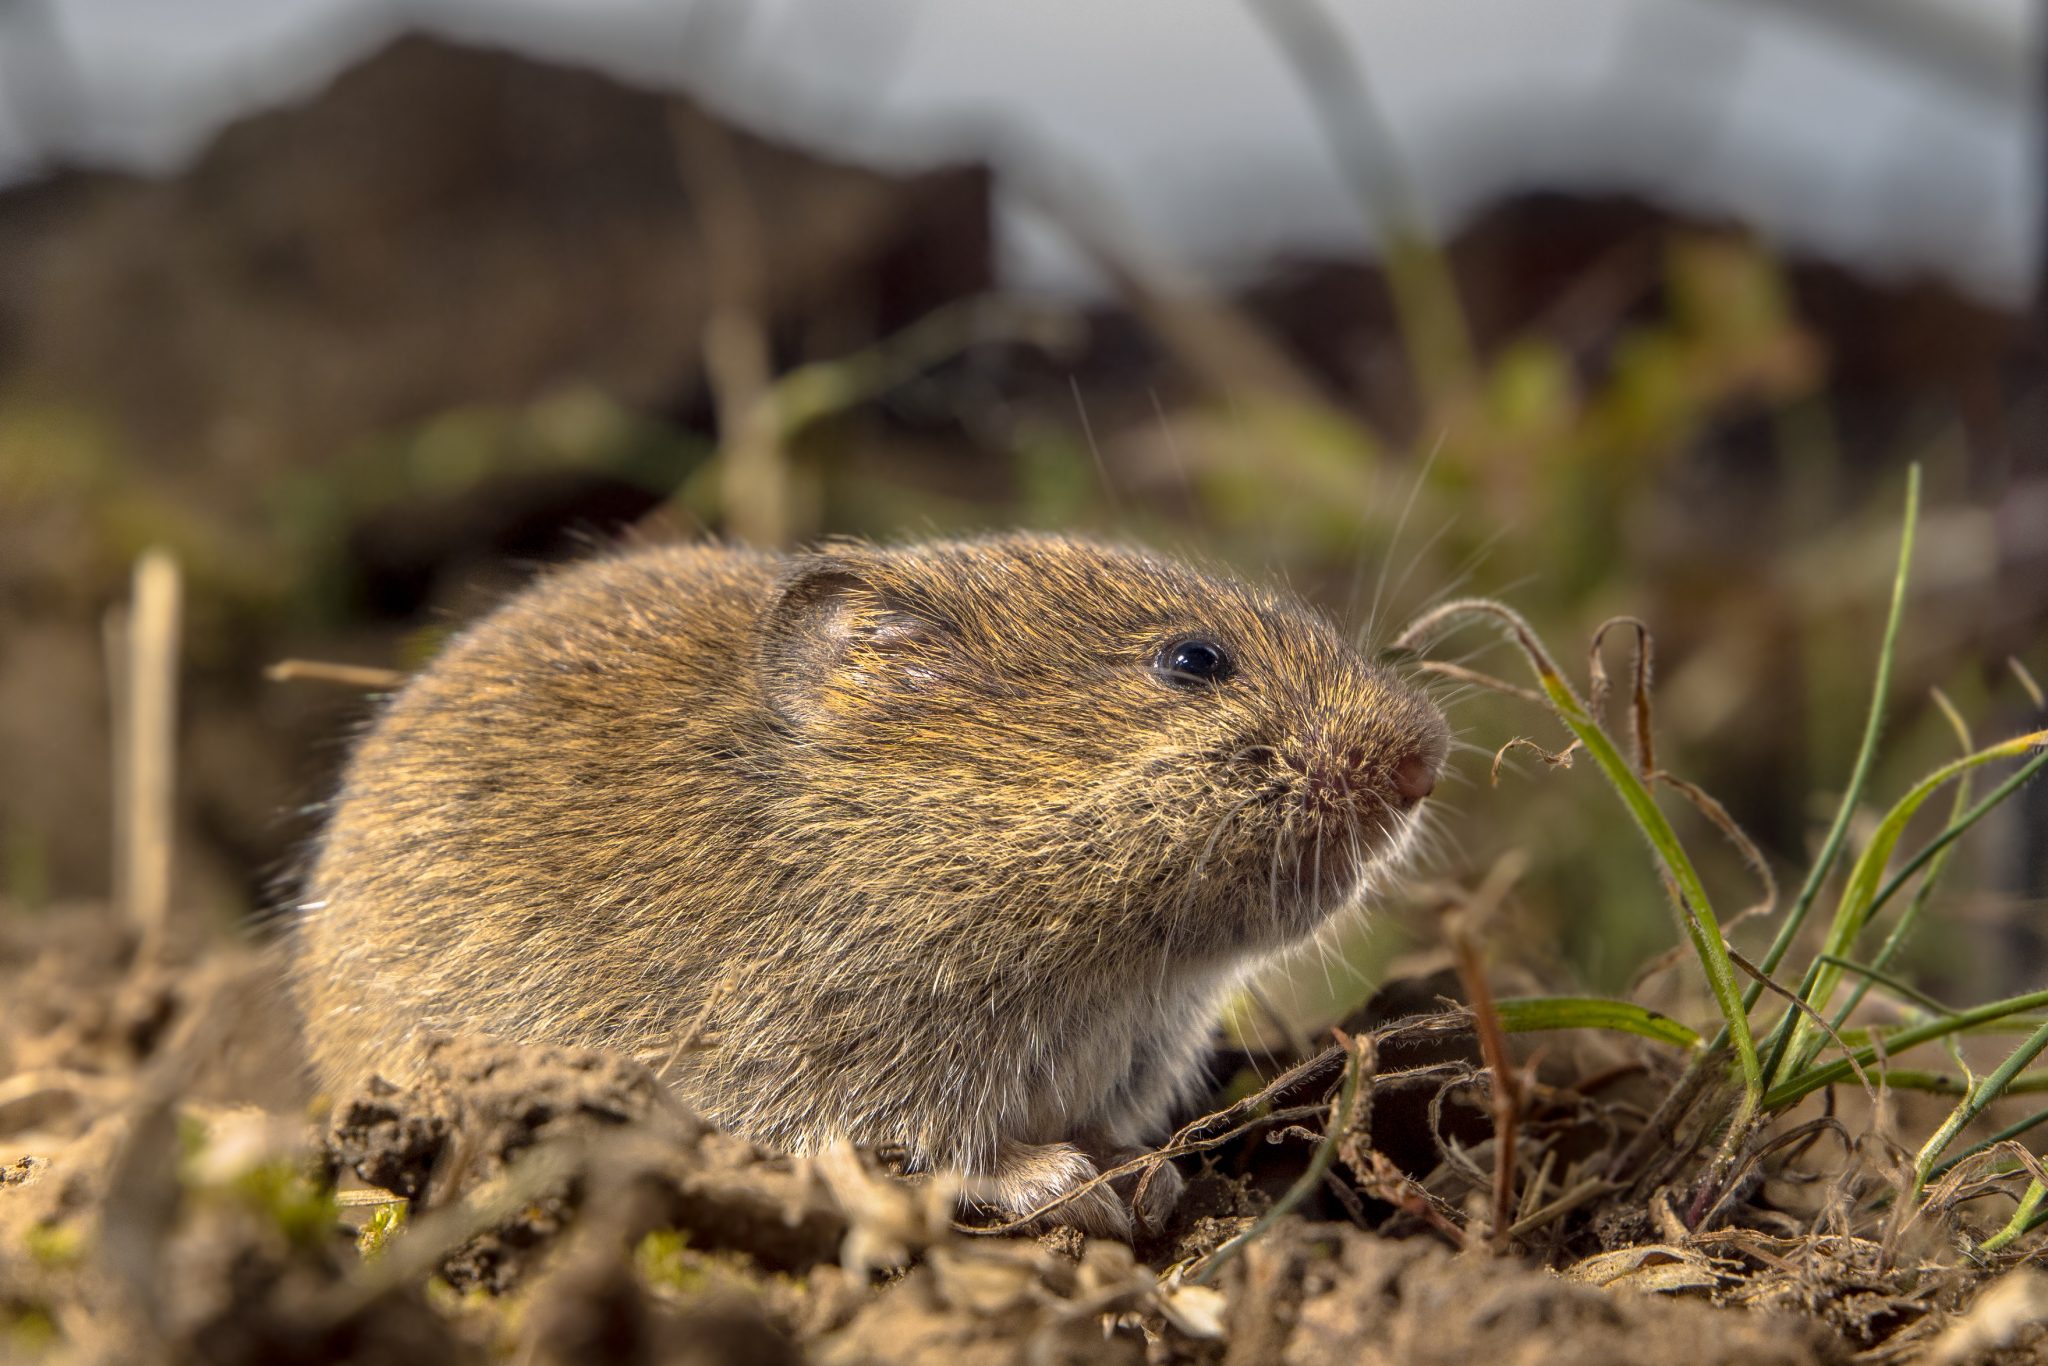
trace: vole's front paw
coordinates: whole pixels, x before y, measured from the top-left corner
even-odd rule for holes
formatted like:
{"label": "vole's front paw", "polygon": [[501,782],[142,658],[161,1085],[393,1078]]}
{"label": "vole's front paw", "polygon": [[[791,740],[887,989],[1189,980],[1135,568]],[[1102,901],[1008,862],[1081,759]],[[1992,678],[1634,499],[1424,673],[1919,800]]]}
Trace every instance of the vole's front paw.
{"label": "vole's front paw", "polygon": [[1012,1143],[1002,1147],[995,1171],[968,1184],[968,1198],[999,1208],[1015,1218],[1029,1215],[1071,1192],[1077,1192],[1034,1221],[1033,1228],[1072,1226],[1089,1235],[1130,1241],[1131,1219],[1125,1202],[1107,1182],[1079,1190],[1100,1175],[1095,1163],[1078,1147],[1065,1143],[1039,1145]]}
{"label": "vole's front paw", "polygon": [[[1114,1178],[1111,1185],[1133,1216],[1139,1230],[1149,1233],[1157,1233],[1163,1230],[1180,1202],[1185,1189],[1185,1180],[1171,1161],[1159,1161],[1150,1167],[1141,1167],[1125,1175]],[[1150,1150],[1142,1148],[1127,1148],[1116,1151],[1104,1160],[1104,1169],[1113,1169],[1137,1158],[1146,1156]]]}

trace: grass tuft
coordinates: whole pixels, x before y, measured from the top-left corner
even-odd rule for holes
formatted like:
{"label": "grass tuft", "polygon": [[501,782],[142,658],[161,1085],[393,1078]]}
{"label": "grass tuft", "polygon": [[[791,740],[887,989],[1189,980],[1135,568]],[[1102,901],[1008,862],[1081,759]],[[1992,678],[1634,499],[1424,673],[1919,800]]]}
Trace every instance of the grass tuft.
{"label": "grass tuft", "polygon": [[[2048,1047],[2047,991],[2028,993],[1961,1009],[1945,1006],[1890,971],[1913,926],[1921,919],[1956,841],[2048,766],[2048,728],[1979,747],[1944,696],[1935,698],[1957,731],[1964,752],[1893,799],[1859,851],[1848,849],[1853,819],[1866,800],[1878,752],[1906,601],[1918,518],[1920,475],[1916,466],[1909,476],[1897,566],[1861,744],[1835,816],[1759,966],[1732,952],[1694,862],[1653,796],[1659,784],[1679,792],[1734,843],[1767,892],[1750,914],[1763,914],[1775,900],[1765,862],[1711,795],[1655,767],[1647,662],[1653,645],[1640,622],[1616,619],[1637,633],[1630,761],[1599,718],[1609,687],[1594,637],[1588,706],[1527,623],[1508,606],[1477,598],[1448,603],[1416,620],[1394,643],[1412,651],[1465,619],[1489,619],[1502,627],[1534,669],[1541,698],[1600,769],[1651,850],[1695,962],[1720,1013],[1719,1033],[1710,1040],[1683,1022],[1625,1001],[1574,997],[1519,998],[1497,1002],[1499,1020],[1510,1033],[1591,1027],[1636,1035],[1688,1051],[1691,1062],[1647,1132],[1675,1135],[1690,1112],[1680,1165],[1705,1143],[1719,1138],[1719,1155],[1701,1176],[1690,1206],[1697,1223],[1725,1205],[1741,1174],[1786,1140],[1765,1138],[1765,1128],[1812,1094],[1846,1080],[1960,1097],[1952,1112],[1922,1143],[1911,1165],[1910,1197],[1916,1202],[1964,1162],[2017,1157],[2011,1175],[2035,1175],[2009,1224],[1982,1246],[1992,1252],[2048,1220],[2041,1165],[2016,1140],[2048,1120],[2045,1109],[1950,1157],[1948,1152],[1997,1099],[2048,1089],[2048,1072],[2027,1070]],[[1893,1058],[1917,1046],[1990,1030],[2025,1033],[1997,1068],[1981,1078],[1893,1066]],[[1803,962],[1796,990],[1777,981],[1835,872],[1846,859],[1849,869],[1827,928]],[[1956,792],[1943,829],[1909,856],[1899,856],[1909,828],[1927,802],[1951,786]],[[1853,1011],[1874,988],[1906,1004],[1908,1021],[1889,1027],[1843,1028]],[[1873,927],[1888,904],[1917,879],[1913,897],[1868,961]],[[2021,760],[1985,797],[1971,803],[1968,779],[1980,767]],[[1759,1044],[1754,1012],[1768,990],[1786,1001]],[[1657,1171],[1675,1171],[1674,1154],[1657,1154]],[[1755,980],[1738,986],[1738,967]]]}

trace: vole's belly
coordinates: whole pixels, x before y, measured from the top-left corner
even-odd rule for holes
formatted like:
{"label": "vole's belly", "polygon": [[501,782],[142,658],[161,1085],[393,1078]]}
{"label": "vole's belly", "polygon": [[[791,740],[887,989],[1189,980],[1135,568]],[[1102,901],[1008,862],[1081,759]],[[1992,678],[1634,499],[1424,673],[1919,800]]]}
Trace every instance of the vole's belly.
{"label": "vole's belly", "polygon": [[1057,1142],[1083,1137],[1121,1147],[1158,1137],[1171,1112],[1199,1085],[1213,1025],[1238,974],[1205,974],[1196,980],[1166,978],[1154,983],[1128,983],[1104,995],[1087,1014],[1073,1021],[1067,1038],[1045,1039],[1051,1084],[1026,1094],[1027,1108],[1012,1138],[1032,1142]]}
{"label": "vole's belly", "polygon": [[[1005,1146],[1075,1142],[1116,1149],[1159,1137],[1172,1110],[1198,1086],[1213,1022],[1238,973],[1181,971],[1147,981],[1122,978],[991,1011],[985,999],[927,999],[905,1008],[906,1022],[862,1035],[863,1046],[848,1048],[844,1039],[816,1026],[836,1014],[827,993],[806,997],[805,1010],[747,1011],[719,1025],[720,1045],[700,1053],[657,1047],[682,1065],[665,1074],[685,1099],[720,1125],[785,1151],[816,1152],[841,1139],[865,1145],[905,1144],[933,1165],[980,1173],[990,1170]],[[940,1017],[958,1019],[952,1028],[932,1027]],[[875,1011],[872,986],[860,1008]],[[758,1026],[775,1020],[773,1038]]]}

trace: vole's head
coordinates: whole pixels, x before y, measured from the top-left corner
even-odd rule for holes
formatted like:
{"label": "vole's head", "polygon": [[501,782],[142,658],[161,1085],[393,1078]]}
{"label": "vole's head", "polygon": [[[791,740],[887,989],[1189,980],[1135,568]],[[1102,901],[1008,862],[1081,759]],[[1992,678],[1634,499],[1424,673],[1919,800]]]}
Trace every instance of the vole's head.
{"label": "vole's head", "polygon": [[942,896],[1030,919],[1033,932],[1104,937],[1103,916],[1188,949],[1243,952],[1297,941],[1358,895],[1374,872],[1398,856],[1444,762],[1450,737],[1435,705],[1386,670],[1367,663],[1322,617],[1289,596],[1206,575],[1164,557],[1065,539],[1019,536],[900,549],[839,545],[797,562],[763,619],[758,663],[763,696],[783,740],[804,827],[846,857],[845,876],[880,881],[901,898]]}

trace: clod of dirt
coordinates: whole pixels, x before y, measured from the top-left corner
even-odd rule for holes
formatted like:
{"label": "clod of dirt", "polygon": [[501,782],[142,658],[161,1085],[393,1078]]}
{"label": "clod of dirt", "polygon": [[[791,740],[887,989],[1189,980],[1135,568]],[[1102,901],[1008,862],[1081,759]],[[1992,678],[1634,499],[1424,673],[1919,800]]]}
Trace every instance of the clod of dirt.
{"label": "clod of dirt", "polygon": [[1812,1320],[1765,1314],[1730,1314],[1697,1301],[1594,1289],[1517,1262],[1474,1253],[1460,1256],[1424,1239],[1388,1240],[1342,1225],[1310,1226],[1289,1221],[1246,1250],[1232,1293],[1228,1363],[1283,1363],[1287,1366],[1459,1366],[1476,1361],[1495,1366],[1632,1366],[1642,1362],[1683,1361],[1692,1366],[1799,1366],[1848,1360],[1844,1346]]}
{"label": "clod of dirt", "polygon": [[526,1203],[517,1218],[471,1238],[443,1264],[442,1271],[459,1289],[480,1286],[500,1293],[518,1282],[536,1253],[555,1243],[587,1196],[627,1186],[636,1218],[627,1238],[661,1227],[690,1231],[696,1247],[741,1252],[767,1270],[800,1272],[836,1257],[846,1221],[832,1201],[788,1160],[764,1157],[746,1143],[713,1131],[681,1106],[648,1069],[624,1057],[583,1049],[514,1046],[486,1038],[436,1039],[426,1050],[421,1081],[406,1088],[375,1079],[336,1109],[326,1141],[330,1160],[367,1181],[433,1209],[506,1178],[527,1152],[550,1146],[573,1151],[574,1174]]}
{"label": "clod of dirt", "polygon": [[710,1290],[678,1306],[649,1293],[617,1238],[588,1236],[536,1289],[528,1320],[532,1353],[537,1361],[570,1366],[599,1362],[628,1366],[798,1366],[802,1356],[756,1298],[736,1290]]}
{"label": "clod of dirt", "polygon": [[814,1359],[822,1366],[1005,1366],[1020,1360],[1054,1366],[1148,1361],[1144,1340],[1135,1332],[1105,1333],[1105,1322],[1120,1318],[1157,1317],[1159,1302],[1150,1273],[1142,1270],[1123,1246],[1091,1240],[1076,1263],[1040,1245],[1009,1240],[972,1240],[939,1249],[885,1290],[817,1349]]}
{"label": "clod of dirt", "polygon": [[660,1111],[679,1141],[692,1141],[704,1128],[672,1104],[650,1071],[626,1059],[593,1050],[547,1047],[521,1048],[487,1038],[443,1038],[427,1044],[420,1084],[405,1089],[373,1076],[363,1091],[335,1108],[327,1141],[333,1157],[366,1181],[423,1204],[439,1203],[482,1180],[501,1174],[521,1153],[540,1144],[651,1119]]}
{"label": "clod of dirt", "polygon": [[352,1244],[337,1228],[325,1189],[303,1171],[293,1125],[275,1125],[277,1133],[294,1135],[290,1148],[235,1153],[226,1138],[188,1159],[180,1154],[197,1122],[162,1103],[141,1103],[104,1118],[52,1160],[33,1159],[10,1166],[0,1205],[0,1349],[23,1322],[40,1323],[68,1361],[200,1361],[240,1366],[279,1361],[310,1363],[379,1362],[459,1366],[474,1358],[412,1286],[357,1295],[344,1284],[358,1264]]}

